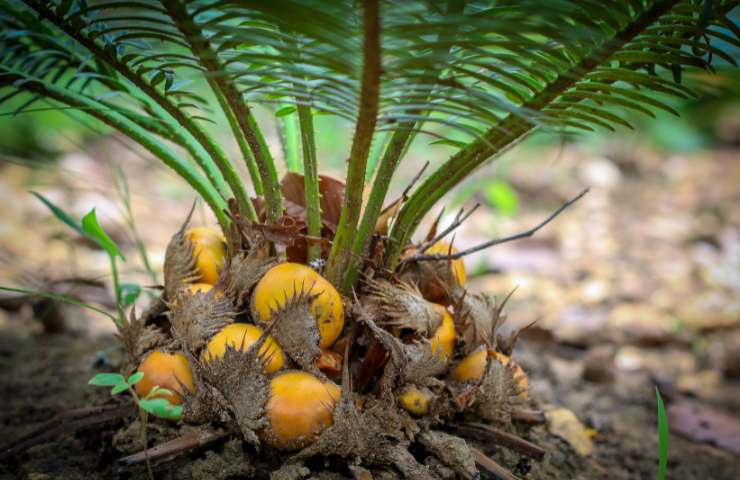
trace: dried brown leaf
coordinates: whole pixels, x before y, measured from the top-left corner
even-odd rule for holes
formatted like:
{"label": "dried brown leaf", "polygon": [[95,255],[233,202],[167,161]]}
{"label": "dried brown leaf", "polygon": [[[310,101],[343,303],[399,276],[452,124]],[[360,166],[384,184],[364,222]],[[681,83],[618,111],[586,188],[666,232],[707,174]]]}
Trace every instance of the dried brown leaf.
{"label": "dried brown leaf", "polygon": [[681,398],[668,406],[667,413],[671,430],[680,434],[692,440],[711,444],[735,454],[740,454],[740,419],[731,413],[703,403],[685,398]]}
{"label": "dried brown leaf", "polygon": [[571,410],[564,408],[559,408],[544,412],[548,423],[548,431],[566,441],[579,455],[586,456],[590,455],[594,449],[591,432],[585,427]]}

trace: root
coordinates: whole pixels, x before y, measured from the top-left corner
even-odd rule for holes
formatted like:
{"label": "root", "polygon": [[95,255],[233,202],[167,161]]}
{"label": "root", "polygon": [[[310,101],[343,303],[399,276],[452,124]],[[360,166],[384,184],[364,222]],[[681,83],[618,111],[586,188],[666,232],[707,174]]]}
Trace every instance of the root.
{"label": "root", "polygon": [[471,452],[475,459],[476,465],[477,465],[496,478],[500,480],[518,480],[520,479],[492,459],[476,448],[471,448]]}
{"label": "root", "polygon": [[134,414],[136,410],[135,406],[131,404],[125,405],[111,405],[80,408],[66,411],[58,414],[39,428],[12,443],[0,446],[0,460],[22,452],[32,447],[49,441],[59,436],[72,434],[83,428],[104,423]]}
{"label": "root", "polygon": [[474,422],[454,426],[454,430],[467,437],[480,440],[486,440],[505,447],[519,452],[540,461],[547,451],[535,444],[515,435],[485,424]]}
{"label": "root", "polygon": [[542,425],[546,423],[544,412],[536,410],[530,410],[522,409],[520,410],[513,410],[511,413],[511,417],[512,421],[532,425]]}

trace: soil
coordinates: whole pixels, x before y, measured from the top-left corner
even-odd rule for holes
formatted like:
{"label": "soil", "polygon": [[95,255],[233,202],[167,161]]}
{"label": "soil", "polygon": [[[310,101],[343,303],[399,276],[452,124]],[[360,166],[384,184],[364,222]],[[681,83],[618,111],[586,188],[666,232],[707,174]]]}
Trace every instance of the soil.
{"label": "soil", "polygon": [[[518,428],[519,433],[548,450],[544,460],[538,461],[493,445],[475,442],[481,449],[523,479],[622,479],[653,478],[658,459],[658,449],[655,422],[655,405],[650,400],[651,378],[643,376],[609,384],[583,382],[576,388],[554,378],[549,366],[553,361],[568,362],[577,352],[533,340],[522,343],[517,356],[537,382],[536,389],[547,388],[558,404],[571,409],[598,427],[593,457],[581,457],[564,441],[549,434],[546,427]],[[108,337],[92,340],[82,335],[25,335],[5,333],[0,340],[0,393],[4,400],[0,415],[3,442],[19,437],[41,425],[57,412],[71,408],[105,402],[105,394],[86,386],[87,381],[95,372],[111,370],[100,358],[115,356],[101,353],[106,349],[115,349],[115,339]],[[123,421],[113,421],[102,427],[93,427],[32,448],[0,463],[0,477],[36,480],[61,479],[147,478],[143,467],[132,469],[116,465],[116,459],[124,455],[112,447],[114,433],[123,426]],[[240,478],[256,469],[243,459],[254,458],[252,452],[238,441],[223,442],[209,449],[201,449],[155,468],[156,478]],[[710,446],[672,435],[670,442],[669,478],[730,480],[736,478],[740,463],[738,456]],[[153,424],[150,428],[150,446],[169,435],[156,436],[157,426]],[[618,391],[613,387],[628,382],[635,391]],[[15,330],[28,330],[23,325],[15,324]],[[263,470],[256,477],[268,478]]]}

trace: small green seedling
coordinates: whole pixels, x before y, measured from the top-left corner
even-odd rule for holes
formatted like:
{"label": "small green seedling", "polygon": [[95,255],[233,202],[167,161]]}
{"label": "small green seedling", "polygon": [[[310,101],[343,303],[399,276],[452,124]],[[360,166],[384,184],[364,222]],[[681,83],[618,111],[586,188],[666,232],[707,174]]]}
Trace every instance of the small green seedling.
{"label": "small green seedling", "polygon": [[124,309],[134,303],[140,294],[142,289],[139,285],[128,283],[121,284],[117,264],[117,257],[125,262],[126,260],[120,249],[113,239],[108,235],[98,222],[95,209],[87,213],[79,222],[61,208],[37,192],[30,192],[48,207],[54,216],[78,233],[90,239],[106,252],[109,257],[116,301],[117,313],[116,324],[120,326],[126,322]]}
{"label": "small green seedling", "polygon": [[656,386],[656,396],[658,412],[658,427],[659,449],[659,464],[656,479],[659,480],[664,480],[666,475],[668,456],[668,421],[664,403],[659,390]]}
{"label": "small green seedling", "polygon": [[167,389],[156,386],[150,390],[146,397],[140,398],[135,391],[134,386],[144,378],[144,372],[136,372],[126,379],[123,375],[116,373],[101,373],[96,375],[89,381],[89,385],[111,387],[111,395],[114,396],[126,391],[130,392],[140,409],[159,418],[171,420],[180,420],[182,417],[182,405],[172,405],[166,398],[161,398],[161,395],[170,395],[174,393]]}

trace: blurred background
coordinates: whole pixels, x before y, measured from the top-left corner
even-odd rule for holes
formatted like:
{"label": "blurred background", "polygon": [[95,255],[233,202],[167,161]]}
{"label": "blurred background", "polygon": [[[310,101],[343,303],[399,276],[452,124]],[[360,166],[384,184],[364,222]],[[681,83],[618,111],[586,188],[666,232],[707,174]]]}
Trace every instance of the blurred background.
{"label": "blurred background", "polygon": [[[620,112],[636,129],[587,133],[539,132],[472,176],[440,205],[445,207],[442,223],[449,223],[458,209],[481,205],[455,234],[455,246],[462,248],[529,229],[586,186],[591,192],[532,238],[502,245],[465,257],[471,287],[504,295],[517,288],[505,311],[514,325],[529,325],[514,356],[530,374],[531,394],[541,405],[572,410],[586,433],[559,435],[580,457],[554,459],[594,475],[582,478],[650,478],[658,459],[654,386],[658,386],[669,401],[669,419],[672,431],[669,470],[677,478],[695,478],[709,471],[709,478],[736,478],[740,448],[740,118],[740,76],[722,68],[717,76],[697,75],[684,79],[700,89],[700,98],[671,103],[681,117],[660,111],[654,119]],[[126,258],[121,274],[133,301],[143,308],[161,281],[165,246],[186,216],[196,196],[187,185],[129,141],[73,110],[57,110],[42,102],[27,106],[21,98],[0,114],[0,283],[70,295],[106,308],[112,305],[107,255],[57,220],[33,192],[39,193],[78,219],[94,207],[103,226],[122,247]],[[0,370],[5,370],[0,393],[29,416],[64,406],[82,406],[91,394],[84,385],[92,372],[116,361],[111,321],[79,309],[4,293],[0,298]],[[336,117],[318,116],[316,122],[321,172],[342,180],[352,130]],[[393,182],[390,199],[396,198],[427,161],[434,167],[448,157],[454,148],[419,136]],[[295,128],[295,113],[276,119],[272,112],[258,112],[284,173],[300,146],[281,144],[276,131]],[[35,389],[20,379],[52,373],[61,381],[47,381],[44,388],[53,393],[27,405]],[[235,160],[240,156],[223,121],[217,120],[211,127]],[[202,205],[196,207],[195,224],[216,224]],[[3,420],[7,428],[19,428],[24,416]],[[525,462],[518,473],[523,476],[533,467]],[[374,151],[379,154],[383,135],[375,141]]]}

